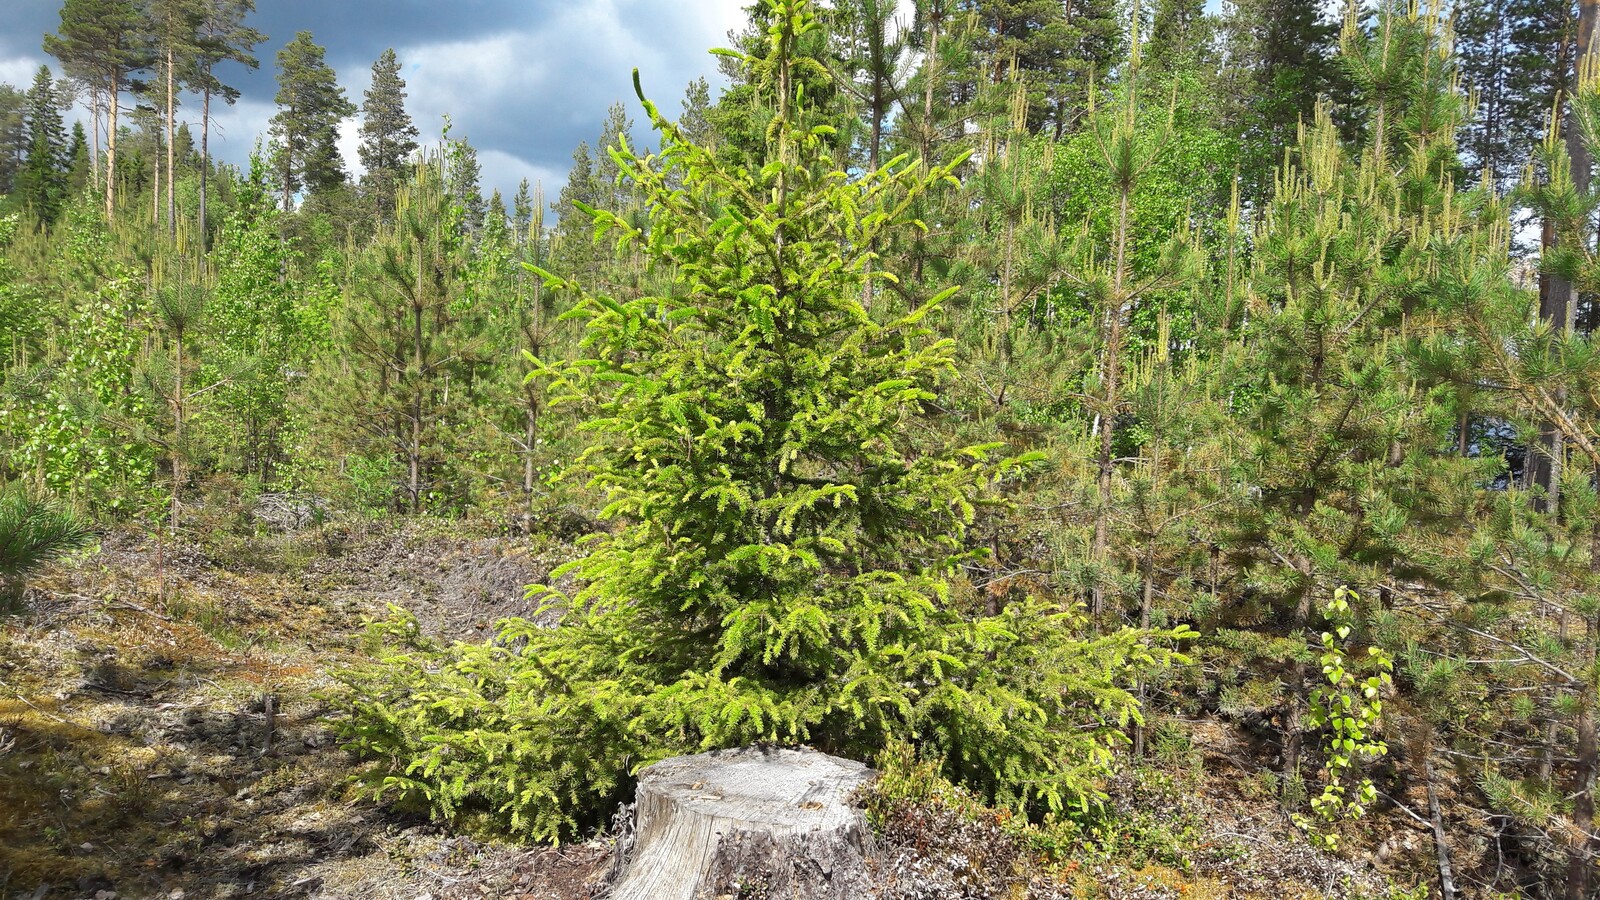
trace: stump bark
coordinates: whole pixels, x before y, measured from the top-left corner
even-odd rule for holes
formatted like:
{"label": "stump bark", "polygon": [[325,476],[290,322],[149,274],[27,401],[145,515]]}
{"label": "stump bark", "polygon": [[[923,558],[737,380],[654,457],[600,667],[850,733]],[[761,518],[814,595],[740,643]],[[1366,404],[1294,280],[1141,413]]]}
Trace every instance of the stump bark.
{"label": "stump bark", "polygon": [[667,759],[640,772],[631,847],[622,847],[621,872],[608,896],[613,900],[694,900],[723,897],[765,897],[798,900],[847,900],[869,896],[865,861],[871,838],[863,813],[852,804],[853,791],[874,776],[864,764],[808,750],[741,748]]}

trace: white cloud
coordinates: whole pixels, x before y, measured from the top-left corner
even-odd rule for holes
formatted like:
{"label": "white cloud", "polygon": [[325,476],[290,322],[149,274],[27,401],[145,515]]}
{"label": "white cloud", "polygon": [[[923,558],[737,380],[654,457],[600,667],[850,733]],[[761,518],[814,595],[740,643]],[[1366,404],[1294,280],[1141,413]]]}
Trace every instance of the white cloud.
{"label": "white cloud", "polygon": [[[210,151],[214,158],[244,168],[248,166],[249,157],[258,140],[265,146],[270,119],[276,111],[274,104],[254,99],[242,99],[232,106],[213,101],[212,105]],[[199,102],[191,102],[185,109],[184,118],[190,120],[197,142],[200,116]]]}
{"label": "white cloud", "polygon": [[[237,106],[214,103],[211,149],[216,159],[243,167],[257,141],[264,141],[273,106],[273,54],[300,28],[312,30],[340,74],[349,99],[358,106],[369,81],[370,64],[388,43],[395,45],[408,86],[408,107],[426,145],[437,141],[446,113],[452,118],[452,136],[468,138],[480,152],[486,193],[498,188],[509,197],[522,177],[542,181],[551,200],[561,188],[572,150],[580,140],[595,141],[610,103],[623,100],[639,127],[635,136],[646,139],[630,79],[637,66],[646,91],[672,115],[686,83],[702,75],[718,83],[717,62],[706,51],[726,43],[725,33],[743,23],[746,0],[594,0],[587,2],[531,2],[527,0],[473,0],[470,23],[463,9],[428,3],[390,0],[270,0],[253,22],[273,34],[258,50],[263,71],[252,73],[231,70],[224,75],[246,92]],[[38,40],[8,41],[0,35],[10,54],[0,54],[0,79],[25,88],[44,56],[27,48]],[[59,0],[22,0],[30,36],[54,26]],[[339,146],[349,172],[360,175],[356,121],[341,126]],[[180,116],[198,133],[199,102],[187,97]]]}
{"label": "white cloud", "polygon": [[361,124],[357,118],[345,118],[340,124],[337,148],[345,163],[345,169],[354,181],[359,181],[365,170],[361,163],[358,150],[360,142],[359,129]]}
{"label": "white cloud", "polygon": [[0,82],[8,83],[21,90],[25,90],[32,84],[34,76],[44,59],[32,57],[18,57],[9,59],[0,59]]}

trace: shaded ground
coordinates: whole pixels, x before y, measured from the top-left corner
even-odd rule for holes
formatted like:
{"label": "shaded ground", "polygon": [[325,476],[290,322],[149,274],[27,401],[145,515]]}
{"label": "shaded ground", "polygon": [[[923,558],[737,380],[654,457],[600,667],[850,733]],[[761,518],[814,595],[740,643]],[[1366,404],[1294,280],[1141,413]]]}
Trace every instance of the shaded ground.
{"label": "shaded ground", "polygon": [[[121,534],[36,582],[25,615],[0,620],[0,898],[407,898],[587,898],[594,894],[610,860],[605,842],[532,850],[485,842],[349,798],[350,757],[333,746],[318,696],[335,669],[363,653],[363,620],[398,605],[438,636],[480,640],[503,616],[533,613],[521,590],[572,555],[568,544],[450,535],[437,526],[414,524],[399,529],[349,528],[257,535],[203,548]],[[1382,896],[1383,883],[1368,863],[1339,860],[1310,850],[1235,764],[1250,750],[1231,746],[1227,727],[1202,722],[1168,743],[1168,769],[1194,773],[1184,784],[1127,780],[1111,785],[1128,831],[1115,857],[1041,867],[1037,853],[990,819],[963,817],[936,806],[902,806],[880,839],[875,864],[885,898],[1221,897]],[[1406,844],[1409,862],[1426,862],[1426,842]]]}
{"label": "shaded ground", "polygon": [[196,547],[163,547],[144,537],[111,536],[99,551],[38,581],[27,614],[0,623],[0,897],[341,897],[574,896],[604,853],[597,847],[531,851],[485,845],[348,800],[344,790],[352,761],[332,744],[316,692],[330,683],[327,672],[360,652],[363,616],[383,615],[388,602],[412,610],[433,633],[464,638],[487,631],[498,617],[529,611],[520,588],[544,577],[553,563],[496,538],[459,539],[414,530],[347,533],[333,557],[321,534],[262,538],[222,569]]}

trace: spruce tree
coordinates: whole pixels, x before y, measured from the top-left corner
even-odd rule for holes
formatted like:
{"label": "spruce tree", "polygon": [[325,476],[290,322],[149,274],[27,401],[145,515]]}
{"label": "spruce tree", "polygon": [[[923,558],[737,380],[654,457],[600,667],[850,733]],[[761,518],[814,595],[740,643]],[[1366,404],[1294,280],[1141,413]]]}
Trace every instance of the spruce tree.
{"label": "spruce tree", "polygon": [[554,269],[577,279],[592,280],[598,276],[600,250],[593,235],[593,225],[584,209],[599,207],[601,190],[594,173],[594,162],[587,142],[580,142],[573,154],[573,162],[556,203],[551,207],[558,217],[552,251],[552,265]]}
{"label": "spruce tree", "polygon": [[1195,56],[1205,51],[1210,38],[1210,23],[1206,18],[1204,0],[1158,0],[1150,23],[1149,40],[1141,50],[1146,65],[1150,71],[1163,71],[1194,61]]}
{"label": "spruce tree", "polygon": [[324,60],[324,49],[313,42],[311,31],[301,31],[278,53],[278,111],[270,121],[283,206],[286,211],[292,209],[294,195],[304,188],[315,195],[345,183],[345,172],[336,142],[340,122],[356,110],[347,100],[333,70]]}
{"label": "spruce tree", "polygon": [[406,83],[400,76],[400,64],[393,49],[389,47],[373,65],[371,85],[365,93],[362,108],[360,159],[366,170],[364,182],[376,202],[380,215],[386,216],[393,212],[394,195],[400,181],[406,177],[409,158],[417,149],[418,131],[405,108]]}
{"label": "spruce tree", "polygon": [[593,177],[596,203],[596,207],[614,212],[621,212],[631,207],[634,203],[633,195],[624,177],[626,173],[611,154],[631,139],[630,135],[632,123],[622,102],[614,102],[609,106],[605,120],[595,146],[594,172]]}
{"label": "spruce tree", "polygon": [[972,4],[978,24],[978,48],[984,61],[981,76],[990,85],[1000,85],[1018,75],[1028,87],[1028,128],[1034,132],[1046,131],[1058,140],[1072,130],[1080,115],[1086,110],[1093,80],[1104,77],[1124,50],[1123,29],[1116,4],[1100,0],[1065,5],[1054,0],[982,0]]}
{"label": "spruce tree", "polygon": [[521,241],[528,240],[536,209],[542,215],[543,210],[537,209],[542,205],[542,200],[536,201],[530,193],[530,186],[527,179],[523,178],[513,199],[512,214],[512,221],[515,227],[517,239]]}
{"label": "spruce tree", "polygon": [[70,161],[59,96],[48,66],[41,66],[27,95],[25,113],[25,137],[28,150],[17,179],[17,193],[22,203],[29,207],[42,227],[52,224],[59,215],[66,198]]}
{"label": "spruce tree", "polygon": [[93,164],[89,149],[87,136],[81,122],[74,122],[66,154],[67,166],[67,191],[69,196],[74,196],[82,192],[87,186],[92,176],[91,168]]}
{"label": "spruce tree", "polygon": [[481,170],[476,149],[465,139],[449,143],[447,153],[448,182],[451,195],[462,214],[461,226],[470,234],[477,235],[483,228],[486,212],[481,183]]}
{"label": "spruce tree", "polygon": [[1266,200],[1272,175],[1281,160],[1284,147],[1293,147],[1300,122],[1311,117],[1319,96],[1344,96],[1341,68],[1334,57],[1339,26],[1325,17],[1322,5],[1314,0],[1238,0],[1230,12],[1238,27],[1231,28],[1232,42],[1226,53],[1233,65],[1249,71],[1250,79],[1240,126],[1246,154],[1241,171],[1245,201],[1251,205]]}
{"label": "spruce tree", "polygon": [[859,304],[872,243],[886,230],[916,227],[904,214],[911,199],[951,176],[959,162],[923,168],[899,161],[859,180],[843,175],[825,136],[802,126],[797,45],[818,26],[808,1],[778,0],[762,58],[752,59],[777,107],[763,171],[732,165],[692,143],[646,101],[663,146],[659,157],[619,147],[616,160],[652,202],[647,232],[619,213],[596,211],[597,226],[677,271],[664,293],[619,301],[552,277],[552,286],[580,293],[584,359],[542,368],[564,398],[591,404],[593,443],[580,462],[616,524],[569,568],[588,586],[560,607],[570,612],[561,629],[512,619],[493,645],[454,648],[443,659],[401,658],[362,677],[347,736],[384,760],[369,783],[377,793],[401,792],[445,814],[486,807],[537,838],[569,834],[625,791],[629,770],[676,753],[763,741],[865,756],[905,741],[940,762],[943,772],[1020,811],[1069,813],[1092,807],[1122,719],[1139,716],[1127,683],[1134,672],[1168,655],[1135,629],[1085,641],[1073,608],[1024,597],[991,614],[951,590],[954,566],[982,554],[963,540],[979,506],[994,503],[993,483],[1029,460],[1003,458],[995,444],[923,447],[914,439],[953,364],[952,346],[932,329],[948,289],[877,322]]}
{"label": "spruce tree", "polygon": [[1453,17],[1462,77],[1477,96],[1476,114],[1465,128],[1464,147],[1475,176],[1488,169],[1503,187],[1514,183],[1540,140],[1567,74],[1561,71],[1566,54],[1558,49],[1566,43],[1566,3],[1549,0],[1471,0],[1458,6]]}
{"label": "spruce tree", "polygon": [[0,194],[10,194],[15,190],[16,178],[26,157],[28,148],[25,122],[26,92],[18,90],[11,85],[0,83]]}
{"label": "spruce tree", "polygon": [[679,124],[687,138],[702,146],[715,147],[715,134],[708,117],[712,105],[709,84],[705,78],[701,77],[690,83],[686,89]]}

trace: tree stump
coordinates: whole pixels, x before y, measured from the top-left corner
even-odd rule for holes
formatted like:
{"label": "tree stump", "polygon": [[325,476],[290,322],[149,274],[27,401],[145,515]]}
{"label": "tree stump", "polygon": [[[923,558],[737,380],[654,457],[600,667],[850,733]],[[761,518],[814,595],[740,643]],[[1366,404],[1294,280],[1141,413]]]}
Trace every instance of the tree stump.
{"label": "tree stump", "polygon": [[744,896],[814,900],[843,900],[868,896],[865,860],[871,838],[863,813],[852,805],[852,792],[874,776],[866,765],[817,752],[767,748],[742,748],[667,759],[640,772],[631,848],[619,846],[622,870],[609,896],[613,900],[686,900]]}

